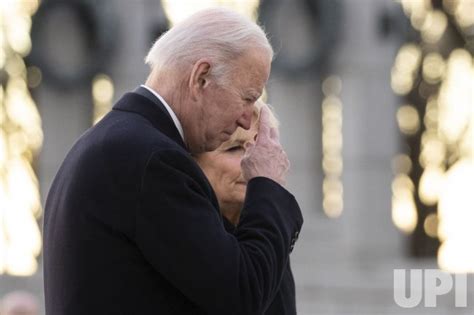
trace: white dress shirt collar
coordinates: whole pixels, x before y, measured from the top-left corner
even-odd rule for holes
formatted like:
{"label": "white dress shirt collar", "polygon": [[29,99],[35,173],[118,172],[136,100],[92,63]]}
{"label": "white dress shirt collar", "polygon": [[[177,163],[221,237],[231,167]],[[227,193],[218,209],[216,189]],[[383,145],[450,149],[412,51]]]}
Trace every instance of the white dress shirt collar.
{"label": "white dress shirt collar", "polygon": [[183,140],[184,143],[185,141],[184,136],[184,132],[182,126],[177,117],[172,109],[162,97],[154,90],[147,86],[143,84],[141,86],[149,91],[160,100],[170,115],[180,135]]}

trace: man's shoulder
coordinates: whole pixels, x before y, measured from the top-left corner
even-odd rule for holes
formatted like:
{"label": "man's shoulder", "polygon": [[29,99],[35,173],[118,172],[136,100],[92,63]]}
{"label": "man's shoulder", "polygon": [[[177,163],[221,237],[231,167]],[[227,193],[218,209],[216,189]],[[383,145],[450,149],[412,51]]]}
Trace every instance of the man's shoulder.
{"label": "man's shoulder", "polygon": [[100,142],[103,149],[123,151],[129,151],[129,154],[137,155],[142,154],[148,155],[152,152],[157,151],[166,151],[170,150],[177,151],[183,154],[187,155],[187,151],[154,126],[148,120],[139,114],[119,111],[112,111],[100,122],[90,130],[90,137],[93,143],[96,140]]}
{"label": "man's shoulder", "polygon": [[185,159],[191,159],[189,153],[183,148],[156,128],[145,118],[138,114],[118,111],[112,111],[94,126],[89,129],[78,139],[69,152],[63,164],[67,169],[78,168],[85,170],[92,168],[96,169],[98,164],[103,166],[101,170],[124,176],[131,176],[131,174],[141,174],[147,163],[156,152],[166,152],[171,151],[181,155]]}

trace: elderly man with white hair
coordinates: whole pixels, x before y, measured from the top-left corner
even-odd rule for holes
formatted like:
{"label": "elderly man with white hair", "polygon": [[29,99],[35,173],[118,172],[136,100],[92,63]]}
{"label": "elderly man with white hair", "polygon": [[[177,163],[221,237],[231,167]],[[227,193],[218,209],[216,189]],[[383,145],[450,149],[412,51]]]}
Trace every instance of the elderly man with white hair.
{"label": "elderly man with white hair", "polygon": [[257,139],[242,162],[242,175],[248,183],[242,216],[233,233],[226,231],[215,194],[206,177],[191,155],[214,150],[230,137],[238,127],[250,129],[254,104],[260,96],[268,78],[273,51],[262,29],[245,17],[226,9],[209,9],[197,13],[171,29],[155,42],[146,59],[152,70],[145,84],[122,97],[105,118],[81,136],[67,155],[56,176],[47,198],[44,223],[44,267],[46,315],[123,314],[222,314],[259,315],[264,313],[275,297],[303,222],[300,210],[293,196],[283,187],[289,162],[278,140],[278,132],[270,126],[268,113],[265,108],[261,114]]}

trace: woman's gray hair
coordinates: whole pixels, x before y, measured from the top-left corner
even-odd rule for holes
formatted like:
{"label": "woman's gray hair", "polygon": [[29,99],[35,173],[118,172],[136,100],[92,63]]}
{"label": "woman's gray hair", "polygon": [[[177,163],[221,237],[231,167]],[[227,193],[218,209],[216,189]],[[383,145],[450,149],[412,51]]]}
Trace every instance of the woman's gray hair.
{"label": "woman's gray hair", "polygon": [[191,67],[198,59],[207,58],[212,62],[211,69],[211,75],[222,82],[228,78],[232,68],[232,61],[251,49],[261,49],[269,54],[269,58],[273,59],[273,50],[264,31],[261,27],[245,16],[231,10],[223,8],[213,8],[200,11],[174,26],[156,41],[145,58],[145,62],[157,73],[172,71],[181,72],[187,67]]}

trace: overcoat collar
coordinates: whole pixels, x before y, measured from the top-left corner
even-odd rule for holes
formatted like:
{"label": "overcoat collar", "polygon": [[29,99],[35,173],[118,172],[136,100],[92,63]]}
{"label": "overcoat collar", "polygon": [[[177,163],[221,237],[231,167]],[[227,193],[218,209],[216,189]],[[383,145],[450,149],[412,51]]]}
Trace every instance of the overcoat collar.
{"label": "overcoat collar", "polygon": [[[127,93],[117,102],[113,108],[113,110],[118,110],[136,113],[144,117],[151,122],[153,126],[175,142],[189,152],[180,134],[167,110],[161,102],[151,93],[143,87],[139,87],[133,92]],[[197,164],[195,165],[199,168],[208,188],[211,201],[214,205],[219,214],[219,205],[214,191],[207,178]],[[226,228],[231,229],[231,226]]]}
{"label": "overcoat collar", "polygon": [[186,150],[188,150],[184,142],[169,113],[160,100],[146,89],[142,87],[138,87],[134,92],[126,93],[116,104],[113,108],[115,110],[119,110],[137,113],[150,121],[152,125],[178,144]]}

